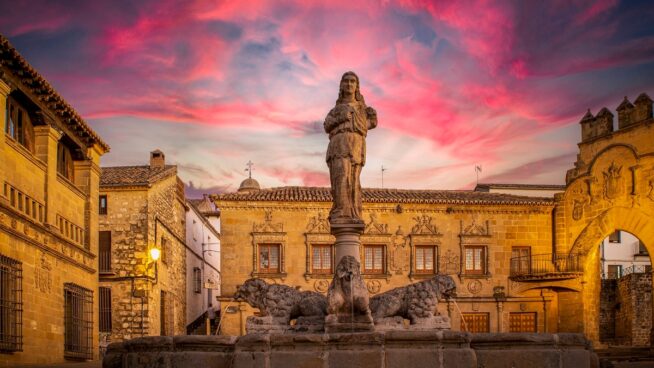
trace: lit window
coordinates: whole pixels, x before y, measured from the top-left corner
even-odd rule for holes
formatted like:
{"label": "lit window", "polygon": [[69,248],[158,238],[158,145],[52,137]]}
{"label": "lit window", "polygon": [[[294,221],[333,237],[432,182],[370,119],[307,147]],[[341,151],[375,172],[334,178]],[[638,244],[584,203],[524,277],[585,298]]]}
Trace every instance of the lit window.
{"label": "lit window", "polygon": [[475,246],[473,247],[465,247],[465,274],[485,274],[485,247]]}

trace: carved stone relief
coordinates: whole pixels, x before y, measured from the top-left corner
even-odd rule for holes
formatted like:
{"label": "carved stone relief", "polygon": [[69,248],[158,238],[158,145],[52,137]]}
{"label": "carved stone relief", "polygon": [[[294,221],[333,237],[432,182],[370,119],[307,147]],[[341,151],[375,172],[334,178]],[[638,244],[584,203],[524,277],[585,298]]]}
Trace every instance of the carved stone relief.
{"label": "carved stone relief", "polygon": [[314,288],[317,292],[326,293],[329,287],[329,281],[324,279],[319,279],[321,280],[316,280],[314,283]]}
{"label": "carved stone relief", "polygon": [[261,233],[272,232],[283,232],[283,223],[272,223],[272,211],[269,210],[265,212],[264,222],[257,224],[258,223],[253,224],[253,232]]}
{"label": "carved stone relief", "polygon": [[482,288],[482,283],[478,280],[471,280],[467,285],[467,287],[468,291],[472,294],[477,294],[481,292]]}
{"label": "carved stone relief", "polygon": [[326,216],[322,213],[318,213],[318,216],[314,216],[309,222],[306,228],[306,233],[330,233],[330,225],[328,220]]}
{"label": "carved stone relief", "polygon": [[52,288],[52,276],[51,278],[52,263],[48,257],[45,253],[41,252],[39,266],[35,268],[35,287],[39,290],[44,293],[50,293]]}
{"label": "carved stone relief", "polygon": [[441,257],[441,263],[440,272],[446,275],[450,275],[457,274],[459,270],[459,255],[455,253],[448,249]]}
{"label": "carved stone relief", "polygon": [[375,213],[371,213],[370,216],[370,221],[369,223],[365,225],[364,234],[388,234],[388,225],[379,223],[377,219],[377,215]]}
{"label": "carved stone relief", "polygon": [[488,221],[482,224],[478,224],[476,220],[473,217],[472,223],[464,228],[462,220],[461,222],[461,235],[468,236],[490,236],[490,230]]}
{"label": "carved stone relief", "polygon": [[439,231],[436,225],[432,223],[432,219],[431,216],[426,215],[422,215],[413,218],[416,223],[412,229],[411,234],[422,234],[443,235]]}
{"label": "carved stone relief", "polygon": [[392,238],[392,246],[390,254],[390,262],[389,269],[397,275],[399,275],[409,271],[409,247],[405,236],[400,225],[395,235]]}
{"label": "carved stone relief", "polygon": [[370,280],[366,282],[366,287],[369,293],[373,294],[377,294],[380,290],[381,288],[381,284],[379,280]]}
{"label": "carved stone relief", "polygon": [[576,199],[572,200],[574,201],[572,213],[572,218],[576,221],[580,220],[583,216],[583,213],[585,201],[583,200]]}
{"label": "carved stone relief", "polygon": [[612,162],[608,169],[603,172],[604,183],[603,190],[604,199],[611,200],[615,199],[623,194],[624,186],[623,184],[621,170],[622,172],[622,166],[619,166]]}

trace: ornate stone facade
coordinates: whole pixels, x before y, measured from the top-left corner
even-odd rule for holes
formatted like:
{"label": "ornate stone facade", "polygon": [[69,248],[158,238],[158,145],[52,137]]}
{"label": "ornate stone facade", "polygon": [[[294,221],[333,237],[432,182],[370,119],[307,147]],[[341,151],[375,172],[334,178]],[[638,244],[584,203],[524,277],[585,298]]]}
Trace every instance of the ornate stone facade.
{"label": "ornate stone facade", "polygon": [[[98,238],[97,234],[99,170],[100,158],[109,148],[68,104],[17,52],[4,37],[0,35],[0,256],[2,279],[2,325],[0,329],[3,350],[0,356],[0,366],[13,366],[34,363],[50,364],[64,361],[65,357],[98,358],[97,281]],[[82,307],[88,314],[82,317],[92,326],[82,332],[67,325],[65,310],[71,294],[65,294],[68,285],[86,296]],[[65,350],[65,342],[74,332],[86,333],[94,338],[82,341],[79,351]],[[58,154],[65,156],[69,161],[59,160]],[[22,113],[20,124],[15,118]]]}

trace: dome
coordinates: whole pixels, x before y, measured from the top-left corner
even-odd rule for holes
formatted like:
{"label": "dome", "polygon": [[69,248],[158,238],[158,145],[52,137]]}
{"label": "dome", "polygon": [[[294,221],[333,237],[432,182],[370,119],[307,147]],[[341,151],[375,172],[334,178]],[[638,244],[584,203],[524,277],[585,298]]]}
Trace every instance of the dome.
{"label": "dome", "polygon": [[260,190],[260,186],[258,182],[254,179],[250,178],[246,178],[240,185],[238,192],[247,192],[251,191]]}

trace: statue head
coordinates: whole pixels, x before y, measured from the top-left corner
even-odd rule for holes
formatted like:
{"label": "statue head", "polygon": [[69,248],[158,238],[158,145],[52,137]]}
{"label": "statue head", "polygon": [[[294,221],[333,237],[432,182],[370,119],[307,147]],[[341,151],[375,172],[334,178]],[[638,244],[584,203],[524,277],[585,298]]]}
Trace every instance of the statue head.
{"label": "statue head", "polygon": [[341,79],[339,87],[339,94],[336,104],[349,102],[346,99],[346,94],[351,85],[352,82],[354,82],[355,86],[353,91],[355,100],[358,102],[365,103],[364,99],[360,92],[360,82],[358,77],[353,71],[349,71],[344,73]]}

